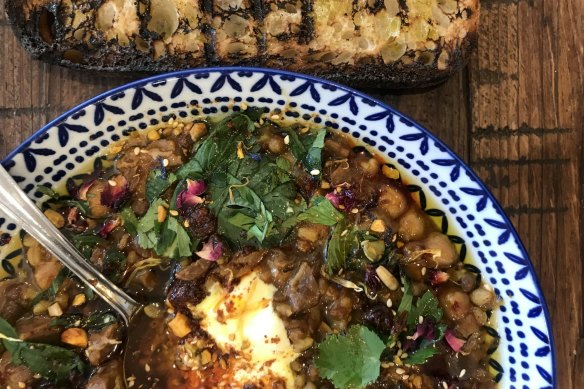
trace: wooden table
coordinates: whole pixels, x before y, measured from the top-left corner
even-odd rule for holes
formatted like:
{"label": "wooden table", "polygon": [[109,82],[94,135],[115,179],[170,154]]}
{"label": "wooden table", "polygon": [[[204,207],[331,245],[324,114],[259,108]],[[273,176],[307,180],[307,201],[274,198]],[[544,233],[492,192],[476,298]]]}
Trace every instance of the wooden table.
{"label": "wooden table", "polygon": [[[558,369],[558,389],[584,388],[584,320],[583,316],[584,206],[584,48],[584,0],[483,0],[479,47],[469,66],[446,83],[430,90],[411,92],[368,91],[410,116],[431,130],[475,169],[507,211],[529,252],[541,282],[553,320]],[[0,158],[48,121],[87,98],[128,81],[128,77],[116,77],[84,73],[47,65],[31,59],[20,47],[6,23],[3,10],[0,11]]]}

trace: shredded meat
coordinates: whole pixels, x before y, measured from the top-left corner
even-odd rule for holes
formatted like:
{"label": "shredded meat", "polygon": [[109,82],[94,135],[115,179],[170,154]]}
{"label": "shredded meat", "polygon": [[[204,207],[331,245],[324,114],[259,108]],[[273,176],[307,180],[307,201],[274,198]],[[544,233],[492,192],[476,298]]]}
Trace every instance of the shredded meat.
{"label": "shredded meat", "polygon": [[89,361],[93,366],[97,366],[104,362],[114,350],[117,345],[121,343],[117,337],[118,333],[118,324],[112,324],[99,332],[91,333],[89,337],[88,347],[85,352],[86,355]]}
{"label": "shredded meat", "polygon": [[176,278],[183,281],[196,281],[204,277],[210,269],[213,263],[213,262],[206,260],[200,259],[194,262],[193,262],[183,269],[176,274]]}

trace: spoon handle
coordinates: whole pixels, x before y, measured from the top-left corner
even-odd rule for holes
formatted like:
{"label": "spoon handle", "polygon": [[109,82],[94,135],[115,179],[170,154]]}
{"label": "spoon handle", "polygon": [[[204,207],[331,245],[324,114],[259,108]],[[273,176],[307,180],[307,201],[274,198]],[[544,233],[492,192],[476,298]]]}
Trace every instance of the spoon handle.
{"label": "spoon handle", "polygon": [[140,309],[141,305],[131,298],[121,289],[110,281],[92,266],[90,262],[83,257],[75,247],[44,215],[22,190],[6,170],[0,164],[0,211],[17,223],[69,269],[122,316],[127,324],[134,314]]}

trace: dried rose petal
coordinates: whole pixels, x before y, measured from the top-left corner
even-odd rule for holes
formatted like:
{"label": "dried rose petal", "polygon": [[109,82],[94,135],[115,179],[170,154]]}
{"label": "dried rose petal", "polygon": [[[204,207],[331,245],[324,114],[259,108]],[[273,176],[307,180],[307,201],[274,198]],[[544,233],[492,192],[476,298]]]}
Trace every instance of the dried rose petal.
{"label": "dried rose petal", "polygon": [[211,261],[216,261],[221,255],[223,251],[223,243],[213,238],[210,238],[203,246],[201,250],[196,253],[199,257]]}
{"label": "dried rose petal", "polygon": [[441,284],[449,280],[449,274],[445,272],[441,271],[431,271],[429,275],[430,284],[435,285]]}
{"label": "dried rose petal", "polygon": [[460,352],[465,343],[465,340],[463,339],[458,338],[451,329],[448,329],[445,334],[444,338],[448,345],[456,352]]}
{"label": "dried rose petal", "polygon": [[120,219],[118,218],[114,218],[116,219],[112,219],[106,220],[98,232],[98,233],[103,239],[107,238],[110,233],[117,227],[120,225]]}
{"label": "dried rose petal", "polygon": [[349,212],[355,207],[356,201],[354,192],[347,188],[343,187],[339,192],[335,191],[329,193],[324,197],[328,200],[338,209]]}
{"label": "dried rose petal", "polygon": [[67,213],[67,223],[71,225],[75,223],[78,219],[79,212],[77,207],[70,207]]}
{"label": "dried rose petal", "polygon": [[[91,186],[95,183],[96,179],[93,179],[83,183],[76,192],[75,197],[80,200],[87,200],[87,193]],[[73,195],[75,194],[71,193],[72,189],[68,191]]]}
{"label": "dried rose petal", "polygon": [[424,338],[430,340],[434,339],[435,333],[435,326],[432,320],[427,319],[422,322],[422,323],[417,325],[416,328],[416,332],[411,336],[412,340],[415,340],[419,338]]}
{"label": "dried rose petal", "polygon": [[203,194],[206,190],[206,185],[204,181],[200,180],[194,180],[187,179],[187,188],[178,194],[176,201],[176,208],[181,209],[203,203],[204,201],[199,195]]}
{"label": "dried rose petal", "polygon": [[101,204],[109,207],[115,210],[119,208],[125,201],[129,199],[130,195],[128,183],[126,179],[123,175],[118,175],[109,180],[115,182],[115,186],[108,184],[101,194]]}
{"label": "dried rose petal", "polygon": [[381,282],[379,278],[376,273],[375,268],[371,267],[367,267],[364,279],[365,283],[371,292],[375,293],[380,288],[381,284]]}

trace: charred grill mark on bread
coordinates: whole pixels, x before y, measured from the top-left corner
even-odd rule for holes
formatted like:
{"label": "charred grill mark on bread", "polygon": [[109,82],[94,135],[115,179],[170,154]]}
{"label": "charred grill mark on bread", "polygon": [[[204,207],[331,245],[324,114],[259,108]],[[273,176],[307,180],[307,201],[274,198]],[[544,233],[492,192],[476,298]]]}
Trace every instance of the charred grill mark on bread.
{"label": "charred grill mark on bread", "polygon": [[201,66],[222,65],[270,66],[311,73],[333,80],[361,86],[418,87],[439,83],[465,64],[476,43],[479,8],[478,0],[80,0],[5,0],[7,13],[14,30],[26,49],[37,58],[67,66],[96,70],[146,72],[156,72]]}

